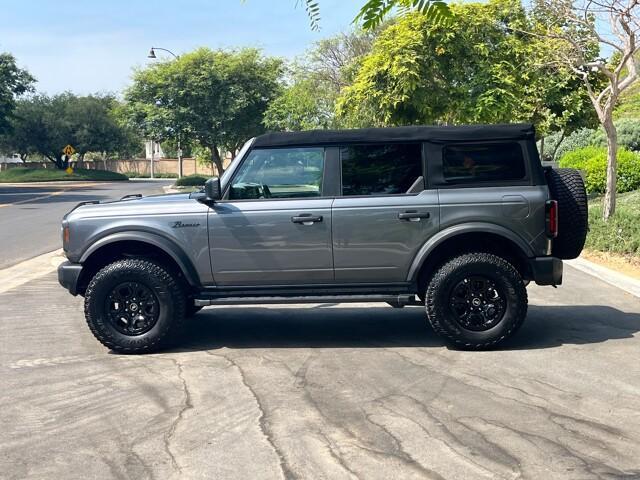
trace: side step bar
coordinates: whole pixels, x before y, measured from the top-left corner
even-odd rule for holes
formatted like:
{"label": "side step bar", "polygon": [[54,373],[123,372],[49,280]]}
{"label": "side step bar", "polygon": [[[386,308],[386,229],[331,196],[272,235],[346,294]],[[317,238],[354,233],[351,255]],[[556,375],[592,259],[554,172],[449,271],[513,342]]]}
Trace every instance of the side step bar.
{"label": "side step bar", "polygon": [[232,297],[200,298],[194,298],[194,305],[199,306],[238,305],[288,304],[315,303],[349,303],[376,302],[387,303],[396,308],[401,308],[405,306],[422,306],[422,303],[416,299],[414,295],[385,295],[376,294],[372,295],[347,295],[295,296]]}

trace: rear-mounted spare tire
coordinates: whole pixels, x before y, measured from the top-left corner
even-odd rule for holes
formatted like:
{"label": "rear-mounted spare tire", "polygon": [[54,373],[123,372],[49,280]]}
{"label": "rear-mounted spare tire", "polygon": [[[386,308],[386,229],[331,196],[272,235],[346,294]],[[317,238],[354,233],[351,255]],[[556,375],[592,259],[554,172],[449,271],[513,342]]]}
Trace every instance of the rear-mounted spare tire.
{"label": "rear-mounted spare tire", "polygon": [[584,246],[588,230],[588,207],[586,190],[581,174],[577,169],[548,169],[546,173],[547,181],[552,198],[558,202],[558,235],[553,241],[552,252],[553,256],[563,259],[573,259],[579,256]]}

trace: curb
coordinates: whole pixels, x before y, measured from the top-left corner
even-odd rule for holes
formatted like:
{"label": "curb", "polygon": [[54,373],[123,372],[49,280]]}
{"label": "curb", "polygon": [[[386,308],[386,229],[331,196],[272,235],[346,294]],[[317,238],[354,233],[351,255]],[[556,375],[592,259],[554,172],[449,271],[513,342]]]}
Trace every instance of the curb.
{"label": "curb", "polygon": [[618,272],[603,266],[582,258],[565,261],[568,265],[597,278],[607,283],[623,290],[640,299],[640,281]]}
{"label": "curb", "polygon": [[7,268],[0,270],[0,294],[17,287],[36,279],[56,270],[59,264],[66,260],[61,249],[48,253],[29,259]]}

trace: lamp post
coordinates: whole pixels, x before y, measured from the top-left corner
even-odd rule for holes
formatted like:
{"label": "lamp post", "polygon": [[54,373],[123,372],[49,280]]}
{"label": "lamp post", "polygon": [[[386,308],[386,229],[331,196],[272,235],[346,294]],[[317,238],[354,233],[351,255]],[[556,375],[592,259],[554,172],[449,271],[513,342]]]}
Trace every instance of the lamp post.
{"label": "lamp post", "polygon": [[[177,143],[178,178],[182,178],[183,169],[182,160],[182,154],[180,134],[178,134]],[[150,52],[149,50],[148,58],[153,59],[157,58],[155,50],[160,50],[166,52],[171,55],[176,59],[180,58],[171,51],[167,49],[159,47],[151,47]],[[151,164],[151,176],[153,179],[153,153],[152,153]],[[152,145],[152,152],[153,152],[153,143]]]}

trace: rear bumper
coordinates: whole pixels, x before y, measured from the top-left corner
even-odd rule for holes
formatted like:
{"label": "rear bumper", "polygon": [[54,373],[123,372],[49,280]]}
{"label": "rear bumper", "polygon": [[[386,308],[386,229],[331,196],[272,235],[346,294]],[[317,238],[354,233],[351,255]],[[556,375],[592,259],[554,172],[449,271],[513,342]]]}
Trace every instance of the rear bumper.
{"label": "rear bumper", "polygon": [[531,278],[537,285],[551,285],[556,286],[562,284],[563,268],[563,263],[561,259],[549,256],[547,257],[535,257],[529,259],[529,270],[531,274]]}
{"label": "rear bumper", "polygon": [[58,279],[59,283],[73,295],[77,295],[78,293],[77,287],[79,278],[82,270],[82,265],[72,263],[68,261],[64,261],[58,268]]}

